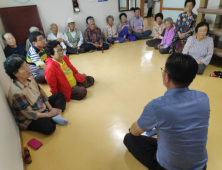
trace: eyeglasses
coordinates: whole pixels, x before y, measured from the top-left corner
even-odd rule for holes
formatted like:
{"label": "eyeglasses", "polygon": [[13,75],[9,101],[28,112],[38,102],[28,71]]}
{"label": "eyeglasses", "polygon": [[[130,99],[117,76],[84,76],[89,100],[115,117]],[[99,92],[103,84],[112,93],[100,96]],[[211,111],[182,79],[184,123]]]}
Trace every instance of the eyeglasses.
{"label": "eyeglasses", "polygon": [[44,38],[42,39],[36,41],[46,41],[46,39]]}
{"label": "eyeglasses", "polygon": [[164,66],[163,68],[162,66],[161,71],[167,73],[171,79],[171,77],[170,74],[166,71],[164,70]]}
{"label": "eyeglasses", "polygon": [[57,50],[57,53],[63,53],[64,50],[62,48],[61,50]]}

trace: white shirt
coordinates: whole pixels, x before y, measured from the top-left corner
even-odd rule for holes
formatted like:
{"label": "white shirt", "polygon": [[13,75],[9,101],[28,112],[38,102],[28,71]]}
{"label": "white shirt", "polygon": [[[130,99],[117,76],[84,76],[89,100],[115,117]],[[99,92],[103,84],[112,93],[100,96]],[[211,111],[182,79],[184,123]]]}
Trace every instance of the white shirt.
{"label": "white shirt", "polygon": [[[77,46],[80,47],[83,43],[83,37],[81,32],[79,29],[80,33],[80,39]],[[66,34],[67,33],[64,33],[65,37],[65,39],[67,43],[68,46],[73,47],[73,45],[69,42],[68,37]],[[76,32],[76,31],[75,28],[73,32],[71,32],[70,28],[69,31],[71,34],[73,38],[75,38]]]}
{"label": "white shirt", "polygon": [[[57,38],[53,33],[51,33],[47,36],[47,40],[55,40],[59,38],[61,38],[65,40],[65,37],[62,32],[58,32],[57,34]],[[66,50],[66,44],[65,46],[64,42],[61,42],[60,44],[64,50],[65,48]]]}

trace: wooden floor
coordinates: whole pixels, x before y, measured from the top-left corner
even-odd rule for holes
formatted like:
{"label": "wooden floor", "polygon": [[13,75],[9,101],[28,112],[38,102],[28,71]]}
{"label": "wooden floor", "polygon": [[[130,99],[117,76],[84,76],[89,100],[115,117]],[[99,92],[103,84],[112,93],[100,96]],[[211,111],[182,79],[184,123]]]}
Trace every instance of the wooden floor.
{"label": "wooden floor", "polygon": [[[157,51],[152,48],[146,46],[144,39],[136,42],[128,42],[124,44],[116,44],[103,54],[98,52],[70,56],[70,61],[81,73],[85,73],[94,77],[96,81],[94,85],[88,89],[87,97],[81,101],[72,101],[68,103],[66,110],[63,114],[63,117],[69,120],[69,124],[64,127],[57,125],[57,129],[51,136],[47,136],[37,133],[28,131],[22,132],[23,144],[25,147],[30,139],[34,138],[42,142],[43,146],[37,151],[29,147],[33,162],[27,166],[27,170],[144,170],[148,169],[138,162],[127,150],[123,144],[123,139],[132,123],[137,120],[142,112],[145,105],[151,100],[163,95],[166,90],[162,84],[161,69],[164,65],[168,55],[162,55]],[[218,78],[213,78],[208,75],[214,71],[222,70],[222,58],[217,57],[213,57],[211,64],[207,66],[204,74],[197,77],[189,88],[205,92],[209,96],[210,100],[211,113],[207,147],[209,159],[208,164],[208,170],[221,170],[222,148],[222,137],[221,133],[222,125],[222,87],[222,79]],[[48,85],[41,85],[48,95],[51,95],[49,89]],[[152,24],[148,24],[147,28],[152,28]]]}

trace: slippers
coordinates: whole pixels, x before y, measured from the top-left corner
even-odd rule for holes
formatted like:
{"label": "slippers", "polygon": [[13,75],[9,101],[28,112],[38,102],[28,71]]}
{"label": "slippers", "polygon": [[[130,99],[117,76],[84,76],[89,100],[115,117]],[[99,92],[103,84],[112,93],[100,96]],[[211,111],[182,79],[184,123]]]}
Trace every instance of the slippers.
{"label": "slippers", "polygon": [[220,71],[214,71],[214,74],[210,74],[211,77],[218,77],[222,78],[222,72]]}

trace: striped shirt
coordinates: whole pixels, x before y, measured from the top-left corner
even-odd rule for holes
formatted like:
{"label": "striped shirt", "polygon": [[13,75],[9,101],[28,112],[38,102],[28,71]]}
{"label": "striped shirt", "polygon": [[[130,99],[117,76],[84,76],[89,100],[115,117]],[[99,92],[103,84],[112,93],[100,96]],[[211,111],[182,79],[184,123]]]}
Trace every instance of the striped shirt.
{"label": "striped shirt", "polygon": [[39,118],[39,114],[43,112],[47,109],[46,105],[44,103],[49,100],[48,99],[47,95],[45,93],[39,86],[33,77],[32,76],[27,80],[29,81],[29,85],[27,86],[16,80],[13,80],[10,87],[8,96],[8,100],[14,117],[17,124],[22,130],[26,130],[29,125],[33,120],[37,120]]}
{"label": "striped shirt", "polygon": [[44,62],[47,58],[47,54],[46,54],[44,49],[40,50],[36,47],[32,45],[29,50],[27,54],[26,59],[30,67],[31,71],[31,72],[35,78],[36,76],[39,71],[44,70],[40,67],[38,66],[42,65],[46,63]]}

